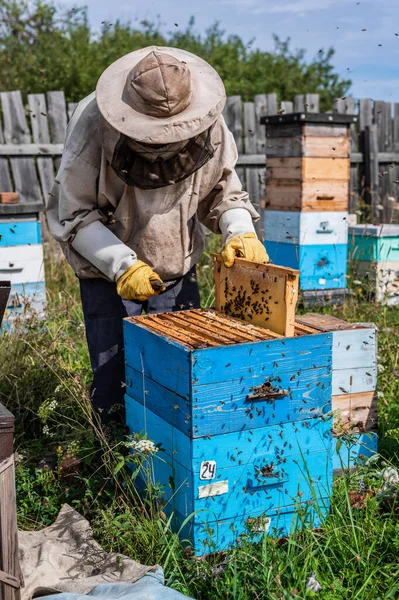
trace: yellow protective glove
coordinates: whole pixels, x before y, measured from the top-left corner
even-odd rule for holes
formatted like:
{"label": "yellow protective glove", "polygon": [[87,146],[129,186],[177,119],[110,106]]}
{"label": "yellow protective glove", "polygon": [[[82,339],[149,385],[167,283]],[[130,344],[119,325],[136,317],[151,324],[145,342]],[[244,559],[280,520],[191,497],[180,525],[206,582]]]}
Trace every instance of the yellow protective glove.
{"label": "yellow protective glove", "polygon": [[[139,260],[128,268],[117,280],[117,293],[123,298],[127,300],[131,300],[146,301],[150,297],[158,294],[166,289],[162,284],[162,281],[158,275],[145,263]],[[152,283],[156,283],[153,288]]]}
{"label": "yellow protective glove", "polygon": [[265,263],[269,262],[269,257],[263,244],[257,238],[255,233],[247,233],[233,237],[228,243],[227,243],[222,252],[223,261],[225,266],[229,268],[233,266],[236,257],[243,258],[260,263]]}

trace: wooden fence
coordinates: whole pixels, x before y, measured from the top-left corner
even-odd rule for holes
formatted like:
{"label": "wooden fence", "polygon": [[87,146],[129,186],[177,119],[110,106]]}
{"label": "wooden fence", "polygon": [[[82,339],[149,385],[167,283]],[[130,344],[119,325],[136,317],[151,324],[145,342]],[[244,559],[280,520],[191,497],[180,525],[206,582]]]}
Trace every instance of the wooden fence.
{"label": "wooden fence", "polygon": [[[0,192],[17,190],[23,203],[43,204],[51,186],[55,171],[59,163],[66,126],[76,104],[67,104],[63,91],[56,91],[45,94],[28,94],[26,106],[19,91],[1,93],[0,146]],[[351,127],[351,165],[350,212],[354,212],[364,204],[370,206],[374,220],[381,222],[391,222],[395,220],[395,210],[399,195],[399,103],[394,104],[363,99],[356,103],[350,98],[340,98],[334,102],[334,111],[349,114],[358,114],[358,123]],[[276,94],[261,94],[254,97],[254,102],[243,102],[240,96],[228,97],[224,114],[227,123],[234,136],[239,154],[237,171],[253,202],[261,208],[265,199],[265,154],[267,155],[265,127],[260,125],[260,118],[267,115],[292,112],[319,112],[319,98],[317,94],[297,95],[293,101],[278,102]]]}

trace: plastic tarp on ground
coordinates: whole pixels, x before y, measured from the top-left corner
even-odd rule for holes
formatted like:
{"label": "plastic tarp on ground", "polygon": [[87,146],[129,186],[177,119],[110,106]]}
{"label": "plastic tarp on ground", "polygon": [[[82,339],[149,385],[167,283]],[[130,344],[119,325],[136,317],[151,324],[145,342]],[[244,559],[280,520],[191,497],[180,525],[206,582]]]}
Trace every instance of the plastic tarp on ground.
{"label": "plastic tarp on ground", "polygon": [[164,586],[164,579],[162,567],[158,567],[156,572],[146,575],[134,583],[125,583],[105,584],[95,587],[88,595],[84,595],[73,593],[62,593],[54,595],[45,596],[42,600],[90,600],[90,598],[101,600],[191,600],[186,596],[172,589]]}
{"label": "plastic tarp on ground", "polygon": [[94,539],[88,521],[67,505],[63,506],[54,524],[39,531],[19,531],[20,562],[24,585],[22,589],[21,600],[27,600],[46,596],[47,600],[56,594],[57,600],[83,600],[84,596],[109,600],[117,600],[121,597],[125,600],[181,600],[188,597],[164,586],[163,570],[158,566],[145,566],[123,555],[115,553],[107,553]]}

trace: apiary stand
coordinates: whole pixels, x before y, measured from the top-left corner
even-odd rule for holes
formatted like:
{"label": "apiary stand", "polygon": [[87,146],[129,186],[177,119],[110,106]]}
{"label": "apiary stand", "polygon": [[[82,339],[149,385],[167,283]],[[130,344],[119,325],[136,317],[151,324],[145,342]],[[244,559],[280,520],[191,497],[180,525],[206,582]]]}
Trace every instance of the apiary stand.
{"label": "apiary stand", "polygon": [[[211,310],[194,310],[124,319],[126,370],[126,407],[127,423],[132,433],[142,433],[161,447],[154,459],[154,478],[164,486],[166,504],[163,511],[173,515],[174,526],[184,539],[190,540],[197,555],[226,548],[248,530],[257,535],[266,531],[277,536],[288,534],[292,527],[316,526],[328,510],[332,479],[331,390],[332,336],[305,325],[297,325],[293,338],[289,338]],[[298,516],[299,505],[305,513],[300,523]]]}

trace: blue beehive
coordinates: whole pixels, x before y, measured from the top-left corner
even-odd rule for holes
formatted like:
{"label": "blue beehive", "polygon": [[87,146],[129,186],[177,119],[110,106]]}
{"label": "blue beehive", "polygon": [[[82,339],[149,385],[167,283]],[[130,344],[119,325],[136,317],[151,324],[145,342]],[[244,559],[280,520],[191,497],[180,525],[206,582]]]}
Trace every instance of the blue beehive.
{"label": "blue beehive", "polygon": [[267,210],[264,214],[265,246],[272,261],[277,264],[295,268],[300,270],[300,290],[315,290],[346,289],[346,280],[348,249],[348,235],[347,212],[292,212]]}
{"label": "blue beehive", "polygon": [[223,549],[255,523],[256,531],[269,531],[277,535],[288,533],[296,518],[298,504],[305,504],[313,525],[328,508],[332,476],[331,393],[332,337],[329,333],[309,333],[316,330],[298,325],[295,338],[287,338],[210,310],[195,310],[125,319],[126,391],[127,423],[132,433],[144,433],[163,449],[154,458],[154,478],[164,486],[167,515],[173,512],[175,525],[192,543],[196,553]]}
{"label": "blue beehive", "polygon": [[7,330],[12,324],[14,319],[24,315],[25,309],[29,307],[28,315],[32,309],[41,316],[44,312],[46,303],[46,296],[44,272],[43,250],[39,218],[39,214],[23,213],[19,214],[0,216],[0,275],[11,281],[11,291],[2,327]]}

